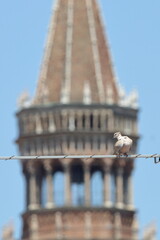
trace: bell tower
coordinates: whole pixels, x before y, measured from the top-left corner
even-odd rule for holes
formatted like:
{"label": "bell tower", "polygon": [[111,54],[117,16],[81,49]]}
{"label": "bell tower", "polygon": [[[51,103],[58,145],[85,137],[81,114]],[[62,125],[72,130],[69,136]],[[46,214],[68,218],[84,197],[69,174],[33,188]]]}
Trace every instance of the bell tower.
{"label": "bell tower", "polygon": [[[51,18],[47,41],[35,96],[29,104],[21,100],[21,106],[17,114],[19,130],[17,141],[21,155],[44,155],[44,160],[28,160],[22,161],[22,167],[25,180],[26,191],[26,207],[22,217],[23,224],[22,235],[22,240],[81,240],[85,239],[92,240],[107,240],[111,239],[136,240],[137,234],[136,213],[133,201],[132,176],[134,165],[134,159],[83,159],[79,158],[61,159],[59,155],[80,155],[87,154],[94,155],[113,154],[113,132],[120,131],[133,139],[134,143],[132,150],[135,154],[138,141],[136,93],[126,96],[116,81],[113,69],[107,40],[104,31],[99,7],[96,0],[57,0]],[[57,156],[57,159],[45,159],[46,155]]]}

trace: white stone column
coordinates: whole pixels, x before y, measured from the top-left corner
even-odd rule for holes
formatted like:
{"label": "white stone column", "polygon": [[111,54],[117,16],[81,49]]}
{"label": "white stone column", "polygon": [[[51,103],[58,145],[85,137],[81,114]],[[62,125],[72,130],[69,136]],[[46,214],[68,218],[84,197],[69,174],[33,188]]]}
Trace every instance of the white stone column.
{"label": "white stone column", "polygon": [[65,181],[65,204],[66,206],[70,206],[71,204],[71,174],[70,165],[67,163],[65,164],[64,165]]}
{"label": "white stone column", "polygon": [[84,167],[84,180],[85,194],[85,204],[86,206],[90,206],[91,199],[90,188],[90,168],[88,164],[85,164]]}
{"label": "white stone column", "polygon": [[128,174],[127,179],[127,209],[133,210],[134,209],[133,196],[133,186],[132,179],[132,175],[131,170]]}
{"label": "white stone column", "polygon": [[37,189],[36,174],[36,169],[33,163],[31,161],[28,165],[29,181],[29,204],[28,206],[29,210],[34,210],[38,208],[39,208],[39,206],[37,196]]}
{"label": "white stone column", "polygon": [[107,207],[111,207],[112,204],[111,199],[111,167],[110,165],[106,165],[105,167],[104,178],[104,206]]}
{"label": "white stone column", "polygon": [[41,120],[41,116],[40,113],[37,113],[35,117],[36,119],[35,118],[36,126],[36,133],[39,134],[43,132]]}
{"label": "white stone column", "polygon": [[49,132],[54,132],[56,129],[54,121],[54,117],[52,112],[50,112],[48,113],[49,123]]}
{"label": "white stone column", "polygon": [[70,110],[69,113],[69,126],[68,126],[70,131],[74,131],[75,129],[75,115],[74,110]]}
{"label": "white stone column", "polygon": [[47,190],[47,197],[46,208],[53,208],[54,206],[53,188],[53,177],[52,166],[50,161],[45,161],[44,163],[44,167],[46,172],[46,176]]}
{"label": "white stone column", "polygon": [[122,167],[118,167],[116,174],[116,207],[119,208],[123,208],[123,169]]}

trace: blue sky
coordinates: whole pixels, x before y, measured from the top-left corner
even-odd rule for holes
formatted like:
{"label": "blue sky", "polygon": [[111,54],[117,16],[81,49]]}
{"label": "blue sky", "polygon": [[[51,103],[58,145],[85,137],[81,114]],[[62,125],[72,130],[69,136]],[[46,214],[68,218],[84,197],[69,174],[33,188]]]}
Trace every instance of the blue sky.
{"label": "blue sky", "polygon": [[[139,132],[141,136],[138,152],[147,154],[160,153],[160,142],[159,138],[160,126],[160,101],[159,97],[160,85],[160,33],[159,29],[160,21],[160,0],[136,0],[132,1],[122,0],[100,0],[102,6],[105,23],[110,44],[113,61],[117,76],[120,82],[128,92],[135,88],[139,91],[140,114],[139,115]],[[52,0],[44,1],[32,0],[9,0],[1,1],[0,14],[0,27],[1,31],[0,46],[0,110],[1,114],[0,123],[0,155],[13,155],[18,153],[15,143],[15,140],[18,134],[15,114],[17,109],[17,98],[26,88],[33,96],[35,89],[44,47],[51,10]],[[136,161],[134,176],[134,190],[135,204],[138,211],[139,224],[141,229],[152,220],[156,220],[158,228],[160,228],[160,216],[159,212],[160,194],[159,186],[160,170],[160,164],[155,165],[152,160],[140,159]],[[1,193],[0,202],[0,228],[11,219],[14,219],[16,230],[16,237],[20,236],[21,222],[20,214],[24,211],[24,194],[23,181],[20,164],[16,161],[2,161],[0,164],[0,189]],[[160,233],[158,235],[160,239]]]}

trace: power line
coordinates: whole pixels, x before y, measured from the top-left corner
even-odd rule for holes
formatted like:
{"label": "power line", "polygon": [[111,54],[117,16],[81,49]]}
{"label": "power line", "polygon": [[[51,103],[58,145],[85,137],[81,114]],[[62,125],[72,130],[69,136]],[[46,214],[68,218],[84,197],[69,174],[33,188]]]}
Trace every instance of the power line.
{"label": "power line", "polygon": [[109,158],[113,158],[111,159],[118,158],[124,158],[128,159],[141,158],[147,159],[149,158],[154,159],[154,163],[160,163],[160,154],[153,154],[147,155],[141,154],[137,154],[125,156],[123,155],[119,156],[115,155],[96,155],[92,154],[94,155],[55,155],[51,156],[49,155],[45,156],[41,155],[33,156],[14,156],[16,155],[8,156],[0,156],[0,161],[3,160],[35,160],[39,159],[43,160],[48,159],[94,159]]}

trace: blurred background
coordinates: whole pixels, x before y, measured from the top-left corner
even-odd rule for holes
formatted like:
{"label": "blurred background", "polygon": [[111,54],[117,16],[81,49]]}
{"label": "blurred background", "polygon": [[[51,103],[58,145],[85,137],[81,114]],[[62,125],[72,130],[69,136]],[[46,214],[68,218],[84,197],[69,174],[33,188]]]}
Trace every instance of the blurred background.
{"label": "blurred background", "polygon": [[[125,0],[119,1],[101,0],[100,2],[107,33],[109,39],[113,62],[117,74],[117,78],[124,87],[127,93],[133,89],[137,89],[139,96],[139,105],[140,109],[139,120],[139,131],[141,138],[139,144],[138,153],[145,154],[150,154],[159,153],[159,130],[160,113],[159,104],[160,74],[159,68],[160,58],[160,38],[159,27],[160,17],[159,13],[160,9],[160,3],[158,0],[152,1],[137,0],[129,2]],[[17,0],[13,1],[1,1],[0,16],[1,36],[0,43],[0,79],[1,83],[0,96],[1,122],[0,129],[1,137],[0,156],[18,154],[15,142],[17,135],[17,124],[15,115],[17,110],[17,100],[20,94],[26,90],[33,96],[36,86],[43,53],[46,34],[51,12],[52,0],[44,1],[24,1]],[[160,199],[159,184],[158,186],[159,178],[160,164],[155,165],[151,159],[137,159],[134,175],[134,195],[135,205],[138,210],[138,218],[141,231],[150,221],[155,221],[159,230],[160,225],[159,206]],[[0,209],[0,229],[10,221],[14,221],[16,238],[19,238],[21,230],[21,214],[24,209],[24,182],[21,172],[21,167],[18,161],[0,161],[0,188],[1,192]],[[158,240],[160,235],[158,231]]]}

